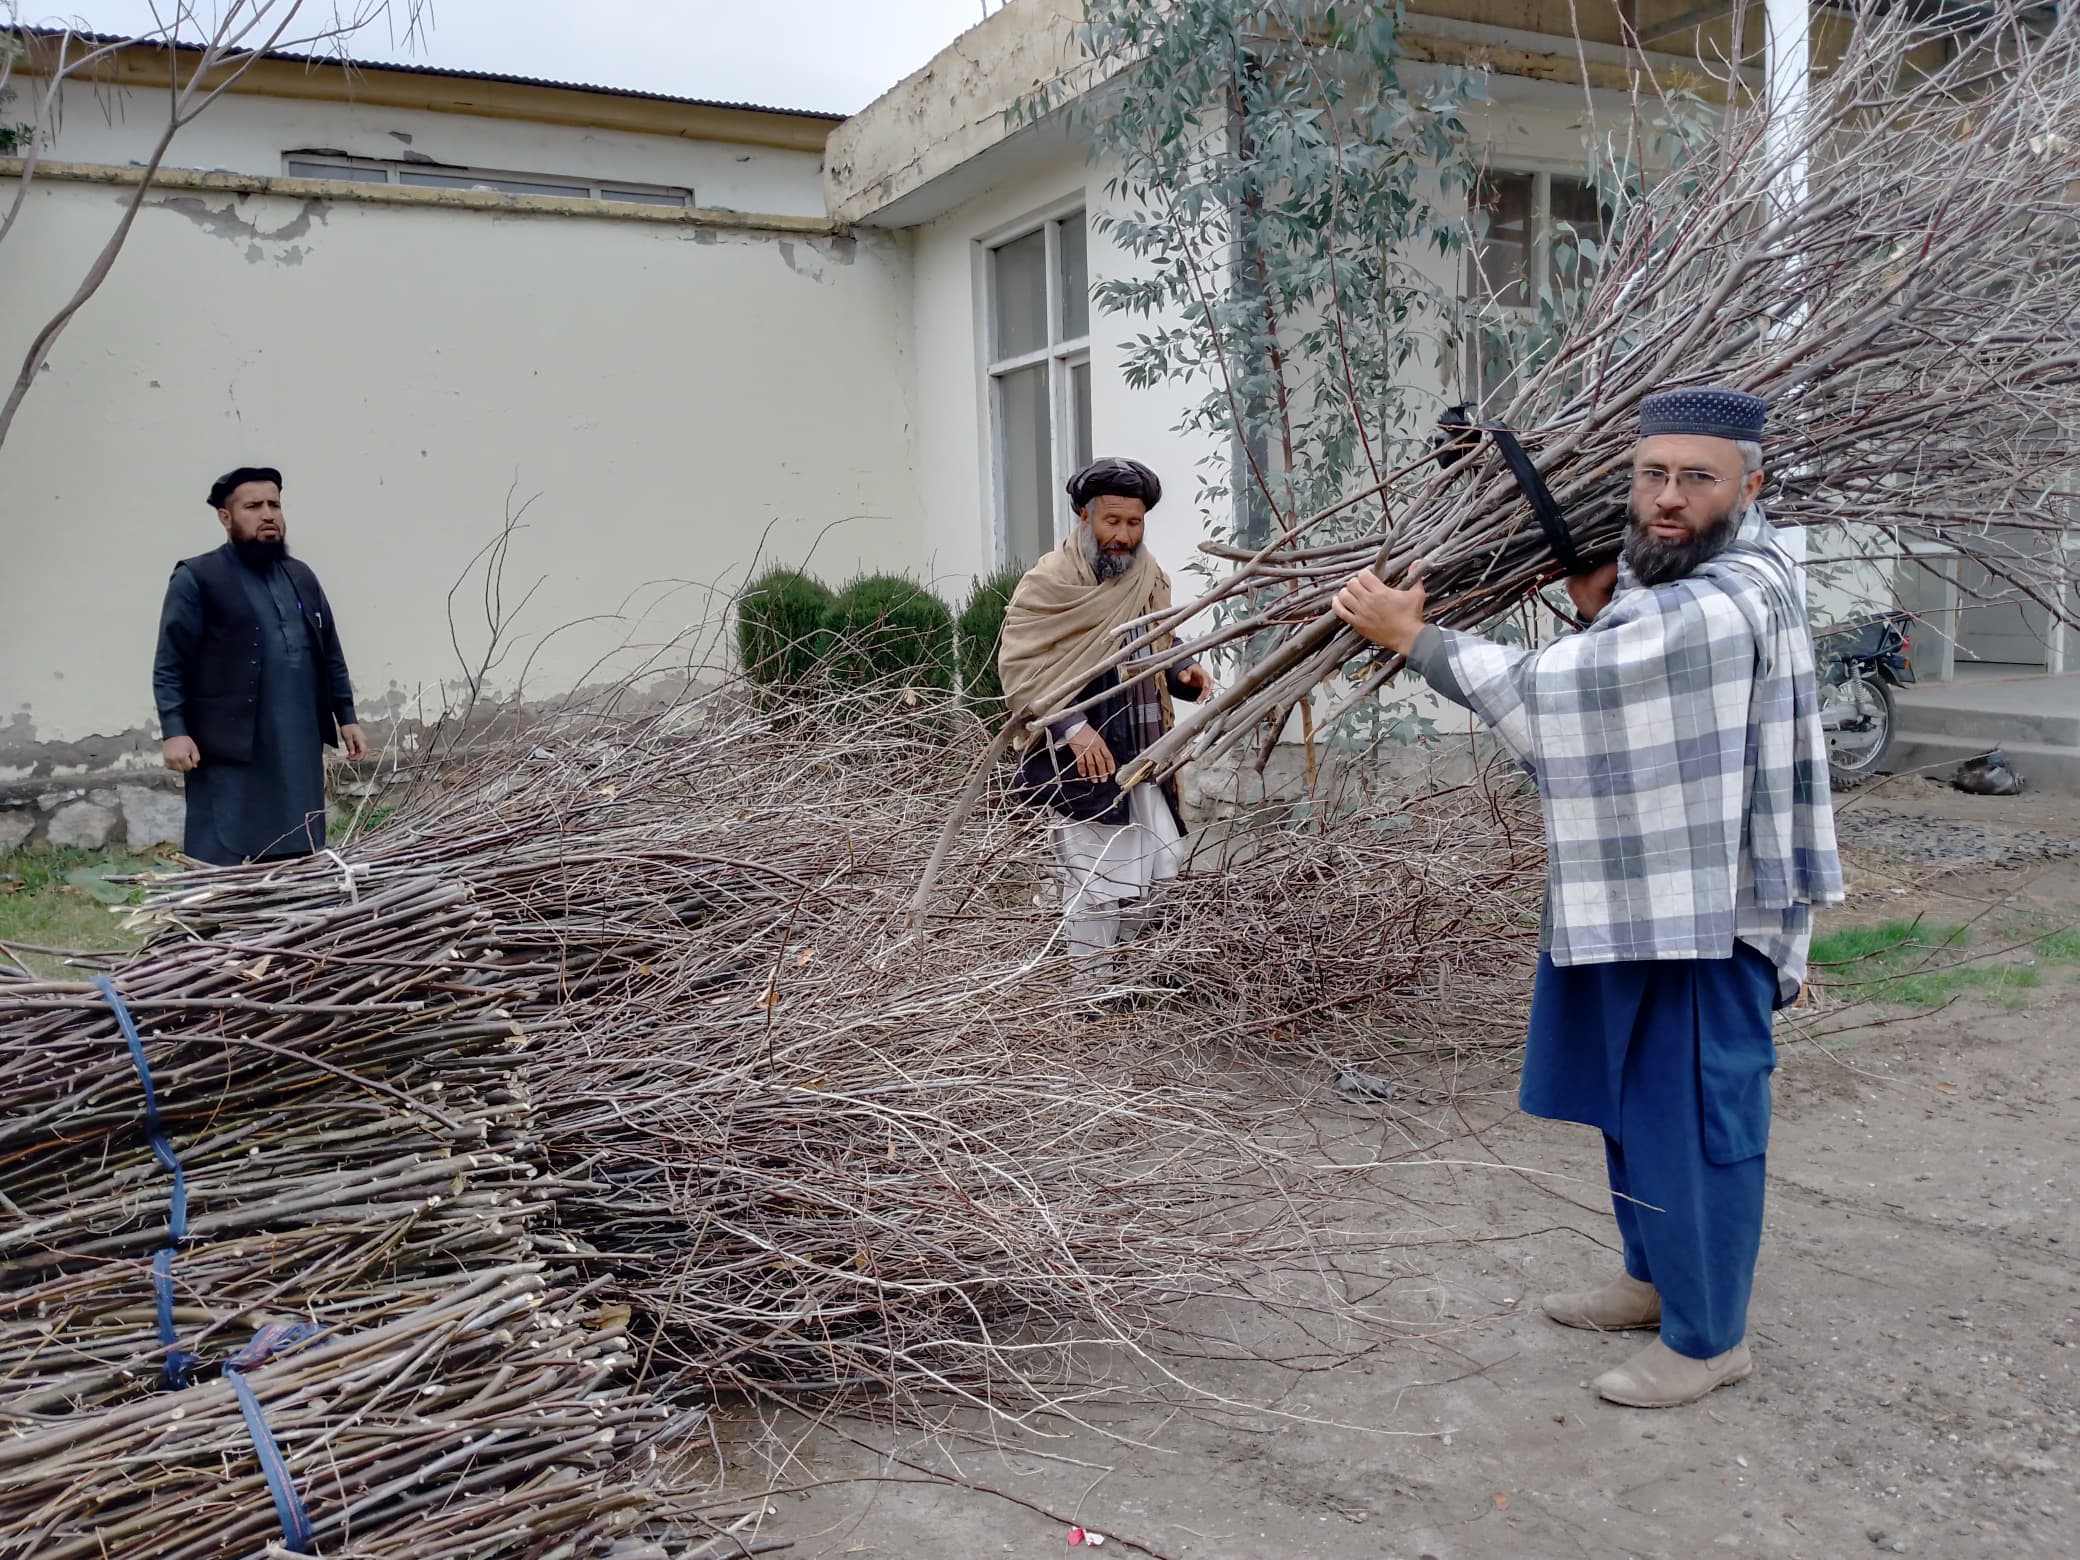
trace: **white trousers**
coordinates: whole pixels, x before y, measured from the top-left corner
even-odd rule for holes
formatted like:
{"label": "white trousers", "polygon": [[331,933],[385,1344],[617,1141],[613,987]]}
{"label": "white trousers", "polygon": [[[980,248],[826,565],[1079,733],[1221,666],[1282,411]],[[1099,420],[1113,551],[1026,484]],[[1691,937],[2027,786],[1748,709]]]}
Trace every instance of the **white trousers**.
{"label": "white trousers", "polygon": [[1114,974],[1114,950],[1141,931],[1150,892],[1179,874],[1183,861],[1182,837],[1164,794],[1154,785],[1139,785],[1128,794],[1129,818],[1123,825],[1057,820],[1052,831],[1063,904],[1065,942],[1079,961],[1078,986],[1100,985]]}

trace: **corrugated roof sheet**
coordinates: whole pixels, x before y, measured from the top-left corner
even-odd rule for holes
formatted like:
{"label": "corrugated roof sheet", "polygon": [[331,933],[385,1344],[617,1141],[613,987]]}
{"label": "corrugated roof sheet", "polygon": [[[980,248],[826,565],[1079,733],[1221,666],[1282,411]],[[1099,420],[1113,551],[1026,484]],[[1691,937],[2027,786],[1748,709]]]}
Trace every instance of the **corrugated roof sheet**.
{"label": "corrugated roof sheet", "polygon": [[[438,66],[427,64],[355,59],[350,62],[355,69],[396,71],[400,73],[535,87],[825,121],[836,124],[851,116],[839,113],[779,107],[755,103],[700,98],[528,76]],[[123,35],[70,31],[72,37],[96,46],[131,43],[144,47],[164,47],[163,40],[134,38]],[[341,61],[335,56],[271,50],[262,58],[322,67],[340,67]],[[56,39],[67,35],[67,29],[31,26],[18,29],[22,34]],[[183,42],[177,46],[189,52],[198,52],[199,45]]]}

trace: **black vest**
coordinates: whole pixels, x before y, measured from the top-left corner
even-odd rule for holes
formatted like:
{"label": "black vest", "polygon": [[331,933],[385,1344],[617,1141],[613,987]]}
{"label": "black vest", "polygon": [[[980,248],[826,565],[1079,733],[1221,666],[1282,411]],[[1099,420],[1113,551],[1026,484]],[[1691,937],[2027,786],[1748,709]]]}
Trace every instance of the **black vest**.
{"label": "black vest", "polygon": [[[1130,802],[1113,777],[1091,782],[1077,776],[1074,752],[1065,744],[1057,744],[1043,731],[1016,771],[1013,790],[1021,799],[1073,821],[1123,825],[1131,819]],[[1105,741],[1121,771],[1143,752],[1140,725],[1133,706],[1138,695],[1118,691],[1119,675],[1116,670],[1104,672],[1081,689],[1075,702],[1098,698],[1084,713],[1085,718]],[[1160,790],[1183,834],[1183,823],[1174,781],[1163,781]]]}
{"label": "black vest", "polygon": [[[244,764],[252,760],[265,626],[254,612],[238,573],[245,568],[229,544],[182,562],[199,584],[203,605],[203,628],[192,654],[183,667],[183,718],[204,759]],[[335,728],[326,686],[324,646],[311,615],[323,611],[323,592],[313,572],[298,559],[284,558],[284,566],[302,604],[305,628],[310,637],[320,727],[329,745],[334,739]]]}

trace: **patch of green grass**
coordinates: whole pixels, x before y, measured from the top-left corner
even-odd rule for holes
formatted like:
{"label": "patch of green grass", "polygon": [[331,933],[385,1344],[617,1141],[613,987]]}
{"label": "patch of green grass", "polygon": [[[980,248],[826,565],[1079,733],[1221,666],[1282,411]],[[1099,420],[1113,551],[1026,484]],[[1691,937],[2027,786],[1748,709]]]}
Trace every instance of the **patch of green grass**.
{"label": "patch of green grass", "polygon": [[358,815],[351,811],[346,814],[338,827],[333,843],[336,849],[373,835],[397,812],[397,804],[384,804],[369,808],[365,814]]}
{"label": "patch of green grass", "polygon": [[1970,944],[1970,931],[1962,926],[1892,920],[1878,925],[1842,927],[1814,935],[1808,960],[1814,968],[1876,965],[1880,971],[1890,972],[1920,964],[1937,950],[1960,951]]}
{"label": "patch of green grass", "polygon": [[2034,945],[2035,950],[2040,958],[2054,962],[2080,965],[2080,928],[2069,927],[2039,938]]}
{"label": "patch of green grass", "polygon": [[[148,859],[122,850],[92,851],[71,847],[49,847],[0,854],[0,942],[86,951],[105,951],[134,947],[140,939],[111,911],[142,896],[136,887],[107,883],[108,875],[141,871],[151,864]],[[67,972],[60,958],[25,952],[20,958],[41,975],[76,979],[77,972]]]}
{"label": "patch of green grass", "polygon": [[[1969,928],[1924,922],[1893,921],[1871,926],[1837,928],[1814,938],[1810,955],[1814,981],[1845,999],[1863,998],[1912,1007],[1935,1008],[1967,992],[1983,992],[2010,1006],[2022,1005],[2022,993],[2042,984],[2042,969],[2036,962],[1962,962],[1972,939]],[[2080,962],[2080,932],[2050,934],[2035,945],[2039,958]]]}
{"label": "patch of green grass", "polygon": [[1988,963],[1924,970],[1884,982],[1871,993],[1883,1001],[1918,1007],[1934,1008],[1968,991],[1984,991],[2009,1006],[2021,1006],[2021,992],[2041,985],[2042,970],[2034,964]]}

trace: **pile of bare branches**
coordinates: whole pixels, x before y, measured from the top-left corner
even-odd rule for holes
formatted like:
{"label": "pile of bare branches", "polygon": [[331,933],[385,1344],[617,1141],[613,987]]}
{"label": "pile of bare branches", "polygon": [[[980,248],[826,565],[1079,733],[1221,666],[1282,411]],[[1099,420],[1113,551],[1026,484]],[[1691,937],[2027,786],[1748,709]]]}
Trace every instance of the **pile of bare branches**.
{"label": "pile of bare branches", "polygon": [[1516,1043],[1520,1033],[1507,1017],[1525,1000],[1544,881],[1544,837],[1535,797],[1513,772],[1496,765],[1459,784],[1443,784],[1388,802],[1330,793],[1308,808],[1306,827],[1269,829],[1246,824],[1235,856],[1187,874],[1170,893],[1161,934],[1142,953],[1147,978],[1163,981],[1208,1009],[1233,1013],[1236,1031],[1297,1038],[1322,1031],[1331,1015],[1361,1015],[1368,1027],[1429,1055]]}
{"label": "pile of bare branches", "polygon": [[[569,1265],[544,1260],[570,1244],[546,1227],[556,1187],[537,1170],[520,1063],[525,1040],[503,1004],[531,986],[529,971],[504,968],[464,884],[423,881],[389,886],[208,943],[177,938],[119,968],[113,984],[140,1031],[163,1138],[179,1168],[187,1230],[174,1240],[174,1174],[144,1132],[144,1085],[104,991],[72,981],[15,980],[0,997],[0,1427],[0,1550],[51,1557],[117,1554],[216,1557],[259,1553],[285,1532],[233,1374],[249,1386],[306,1511],[317,1552],[454,1557],[531,1553],[555,1539],[596,1554],[664,1511],[633,1468],[686,1428],[632,1389],[626,1311],[606,1308]],[[171,1248],[165,1269],[177,1361],[161,1338],[153,1257]],[[218,890],[190,883],[179,897],[198,901]],[[186,1390],[157,1391],[171,1368]]]}
{"label": "pile of bare branches", "polygon": [[[1983,565],[1994,586],[2070,620],[2069,565],[2052,541],[2069,523],[2069,474],[2080,439],[2080,211],[2080,17],[2012,0],[1965,10],[1860,6],[1844,56],[1813,83],[1805,113],[1770,124],[1760,105],[1737,105],[1673,168],[1633,175],[1587,296],[1543,362],[1523,375],[1512,401],[1483,411],[1520,432],[1587,561],[1613,556],[1624,524],[1634,415],[1641,396],[1672,385],[1722,383],[1771,400],[1769,510],[1777,524],[1874,526],[1884,540],[1858,554],[1890,563],[1920,541]],[[1559,569],[1508,468],[1488,440],[1445,472],[1422,459],[1332,510],[1295,521],[1261,551],[1209,545],[1233,574],[1149,628],[1148,640],[1221,608],[1226,621],[1179,647],[1180,659],[1222,644],[1246,648],[1246,668],[1195,723],[1150,748],[1134,777],[1163,774],[1282,726],[1293,710],[1368,649],[1327,610],[1337,588],[1361,569],[1398,582],[1421,562],[1433,621],[1466,629],[1487,624],[1557,578]],[[1400,663],[1360,659],[1325,724],[1376,693]],[[1679,110],[1644,91],[1620,169],[1645,168],[1642,127],[1671,120]],[[1038,701],[1047,715],[1078,697],[1067,684]],[[1378,501],[1382,524],[1353,524]]]}
{"label": "pile of bare branches", "polygon": [[[663,1555],[638,1535],[653,1514],[651,1495],[617,1469],[628,1446],[655,1444],[663,1410],[608,1382],[629,1360],[617,1328],[594,1325],[579,1291],[545,1278],[535,1263],[453,1278],[394,1296],[392,1304],[248,1373],[310,1514],[307,1553],[491,1558],[542,1553]],[[283,1527],[255,1455],[254,1438],[227,1374],[178,1394],[136,1397],[94,1412],[56,1418],[0,1442],[0,1529],[14,1552],[64,1560],[120,1554],[191,1560],[278,1553]],[[62,1347],[66,1331],[60,1312],[51,1330]]]}
{"label": "pile of bare branches", "polygon": [[141,1084],[103,992],[87,982],[18,980],[0,992],[0,1162],[7,1166],[0,1314],[0,1533],[43,1552],[253,1553],[275,1520],[223,1360],[269,1324],[316,1323],[318,1334],[248,1370],[322,1546],[445,1557],[522,1552],[520,1530],[598,1554],[616,1531],[698,1515],[698,1502],[645,1486],[646,1459],[726,1386],[798,1402],[870,1397],[903,1410],[1067,1411],[1127,1391],[1206,1403],[1187,1359],[1321,1366],[1386,1337],[1398,1213],[1374,1177],[1414,1146],[1378,1110],[1313,1111],[1325,1049],[1387,1075],[1456,1048],[1513,1043],[1536,901],[1538,838],[1523,796],[1486,787],[1255,836],[1219,872],[1190,877],[1102,1003],[1073,987],[1052,901],[1044,820],[991,790],[946,868],[922,928],[909,913],[915,875],[963,785],[979,731],[958,707],[873,695],[781,711],[722,687],[644,719],[552,722],[423,793],[371,836],[298,863],[157,877],[141,911],[155,940],[112,973],[144,1036],[164,1127],[186,1174],[190,1233],[173,1259],[177,1345],[204,1361],[186,1392],[163,1392],[150,1258],[167,1241],[168,1175],[141,1132]]}
{"label": "pile of bare branches", "polygon": [[[802,711],[763,710],[726,688],[657,718],[539,730],[332,860],[168,879],[146,908],[201,964],[295,946],[303,928],[355,923],[428,896],[453,896],[469,928],[397,917],[397,942],[378,958],[492,1003],[525,1033],[530,1136],[573,1251],[633,1309],[652,1384],[703,1396],[722,1385],[824,1399],[868,1390],[911,1405],[1062,1406],[1124,1384],[1091,1379],[1092,1347],[1132,1359],[1138,1380],[1178,1387],[1164,1341],[1188,1330],[1196,1354],[1251,1354],[1259,1346],[1206,1331],[1209,1314],[1277,1316],[1292,1356],[1320,1361],[1376,1342],[1381,1320],[1372,1303],[1392,1225],[1358,1218],[1368,1153],[1331,1157],[1295,1099],[1237,1085],[1285,1017],[1336,1007],[1363,1033],[1366,1063],[1386,1070],[1453,1045],[1511,1043],[1535,904],[1538,844],[1520,799],[1491,798],[1482,824],[1458,801],[1394,820],[1375,810],[1278,838],[1221,874],[1180,886],[1174,912],[1123,973],[1120,993],[1146,1005],[1117,1012],[1075,991],[1055,931],[1043,820],[992,794],[941,874],[939,900],[921,931],[908,918],[909,890],[961,787],[975,728],[957,709],[862,697]],[[400,1017],[349,1018],[337,1002],[304,1017],[276,999],[282,1032],[325,1027],[372,1042]],[[1449,1000],[1438,1001],[1432,939],[1449,939],[1455,968]],[[302,959],[298,979],[343,980],[339,964]],[[1507,835],[1517,853],[1507,866],[1487,847]]]}

